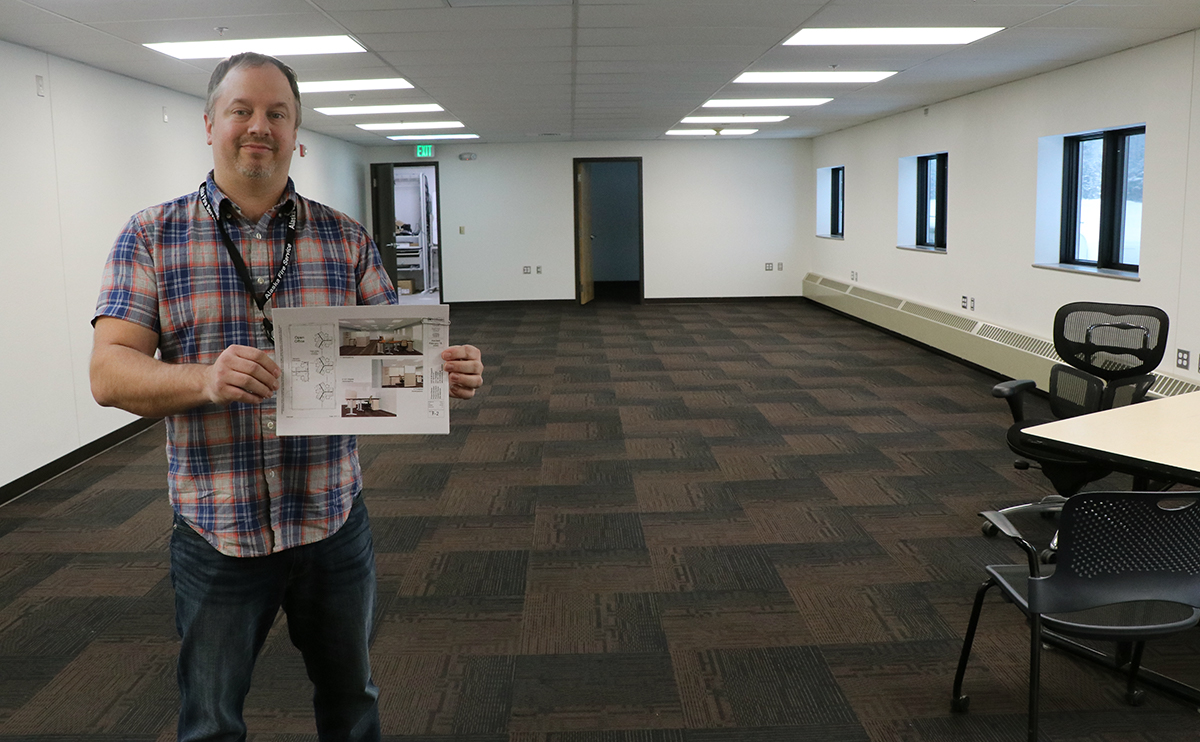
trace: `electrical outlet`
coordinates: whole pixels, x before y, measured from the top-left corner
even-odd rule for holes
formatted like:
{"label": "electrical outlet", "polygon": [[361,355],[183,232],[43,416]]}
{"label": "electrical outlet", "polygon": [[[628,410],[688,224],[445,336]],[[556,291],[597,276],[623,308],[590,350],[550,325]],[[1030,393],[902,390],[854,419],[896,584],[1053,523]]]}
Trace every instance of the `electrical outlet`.
{"label": "electrical outlet", "polygon": [[779,271],[783,271],[784,267],[783,262],[778,262],[777,264],[777,268],[775,268]]}
{"label": "electrical outlet", "polygon": [[975,311],[975,299],[974,297],[970,297],[970,311]]}
{"label": "electrical outlet", "polygon": [[1189,369],[1190,365],[1190,351],[1186,350],[1177,349],[1176,364],[1178,368],[1185,369]]}
{"label": "electrical outlet", "polygon": [[774,268],[774,264],[770,262],[766,262],[768,263],[765,263],[765,270],[768,271],[772,271]]}
{"label": "electrical outlet", "polygon": [[968,297],[964,295],[961,298],[961,306],[964,310],[968,308]]}
{"label": "electrical outlet", "polygon": [[459,229],[459,233],[460,235],[465,234],[465,226],[460,226]]}
{"label": "electrical outlet", "polygon": [[856,271],[851,271],[851,281],[856,282],[858,281],[858,272]]}
{"label": "electrical outlet", "polygon": [[526,265],[528,266],[523,266],[523,274],[531,274],[531,266]]}

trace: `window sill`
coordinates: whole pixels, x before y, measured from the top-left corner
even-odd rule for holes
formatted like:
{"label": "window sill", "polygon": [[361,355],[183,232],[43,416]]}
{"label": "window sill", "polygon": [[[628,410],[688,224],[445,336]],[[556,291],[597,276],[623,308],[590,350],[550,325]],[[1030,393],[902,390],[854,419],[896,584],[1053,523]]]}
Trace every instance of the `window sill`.
{"label": "window sill", "polygon": [[1034,263],[1033,267],[1041,269],[1096,276],[1132,281],[1140,281],[1140,275],[1135,272],[1098,268],[1093,266],[1058,263],[1050,263],[1042,264]]}
{"label": "window sill", "polygon": [[816,234],[815,236],[819,238],[825,239],[836,240],[840,241],[844,240],[844,236],[827,234]]}
{"label": "window sill", "polygon": [[946,248],[942,247],[937,247],[913,245],[898,245],[896,249],[909,250],[919,252],[939,254],[946,254]]}

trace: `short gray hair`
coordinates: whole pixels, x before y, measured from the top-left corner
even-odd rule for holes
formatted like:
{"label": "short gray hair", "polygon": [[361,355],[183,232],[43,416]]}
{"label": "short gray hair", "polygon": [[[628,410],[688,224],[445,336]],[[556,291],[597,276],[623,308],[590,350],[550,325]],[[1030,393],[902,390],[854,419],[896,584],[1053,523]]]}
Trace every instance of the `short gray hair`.
{"label": "short gray hair", "polygon": [[211,121],[214,111],[216,94],[221,84],[230,71],[239,68],[252,68],[273,65],[284,75],[288,82],[295,99],[296,111],[296,126],[299,127],[301,120],[301,98],[295,71],[277,58],[255,52],[244,52],[232,56],[220,62],[212,73],[208,86],[205,113]]}

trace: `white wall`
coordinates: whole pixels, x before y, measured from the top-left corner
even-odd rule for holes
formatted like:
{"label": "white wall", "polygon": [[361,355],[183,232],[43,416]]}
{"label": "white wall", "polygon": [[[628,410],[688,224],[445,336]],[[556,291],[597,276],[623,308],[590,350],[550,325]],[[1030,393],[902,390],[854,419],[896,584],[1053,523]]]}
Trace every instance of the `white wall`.
{"label": "white wall", "polygon": [[[0,340],[7,360],[0,367],[0,485],[6,484],[134,420],[128,413],[97,407],[91,396],[86,372],[91,348],[91,321],[104,260],[119,229],[135,211],[195,189],[213,164],[203,133],[203,100],[0,41],[0,157],[4,177],[0,179],[0,262],[4,266],[5,290],[0,293]],[[293,158],[293,176],[300,191],[361,218],[365,211],[358,147],[302,130],[300,140],[309,146],[308,156]],[[36,75],[44,77],[46,97],[38,97],[35,84]],[[162,108],[167,107],[168,122],[162,120]]]}
{"label": "white wall", "polygon": [[[796,206],[813,200],[809,140],[681,141],[437,145],[442,223],[443,299],[448,302],[575,298],[573,158],[641,157],[643,178],[645,293],[647,298],[798,296],[803,276],[800,263],[802,238],[812,232],[812,208]],[[412,162],[411,145],[366,149],[364,162]],[[784,273],[763,270],[767,261],[785,263]],[[522,274],[523,265],[543,266],[543,274]],[[461,152],[476,152],[476,160],[459,161]]]}
{"label": "white wall", "polygon": [[[809,268],[817,273],[847,282],[856,270],[860,286],[961,314],[960,296],[976,297],[975,318],[1048,339],[1054,311],[1065,302],[1084,299],[1150,304],[1163,308],[1172,317],[1171,348],[1163,368],[1175,372],[1173,347],[1200,349],[1200,165],[1200,63],[1197,59],[1197,31],[1149,45],[953,100],[814,139],[813,168],[845,165],[845,239],[841,242],[815,238],[811,230],[803,237]],[[1137,282],[1033,268],[1040,137],[1144,123],[1147,129],[1142,264]],[[896,249],[898,159],[934,151],[949,151],[947,250],[945,254]]]}

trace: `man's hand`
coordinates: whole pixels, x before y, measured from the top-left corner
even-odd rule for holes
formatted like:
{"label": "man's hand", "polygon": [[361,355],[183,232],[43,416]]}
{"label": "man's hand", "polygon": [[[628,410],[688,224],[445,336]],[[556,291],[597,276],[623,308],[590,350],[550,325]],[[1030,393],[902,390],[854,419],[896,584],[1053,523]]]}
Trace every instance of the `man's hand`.
{"label": "man's hand", "polygon": [[451,397],[463,399],[470,399],[475,395],[475,391],[483,384],[482,374],[484,367],[479,349],[470,345],[452,346],[443,352],[444,368],[450,383],[449,393]]}
{"label": "man's hand", "polygon": [[232,402],[257,404],[272,396],[278,389],[281,370],[268,354],[261,350],[247,346],[233,345],[224,350],[213,365],[206,368],[204,394],[211,402],[224,406]]}

